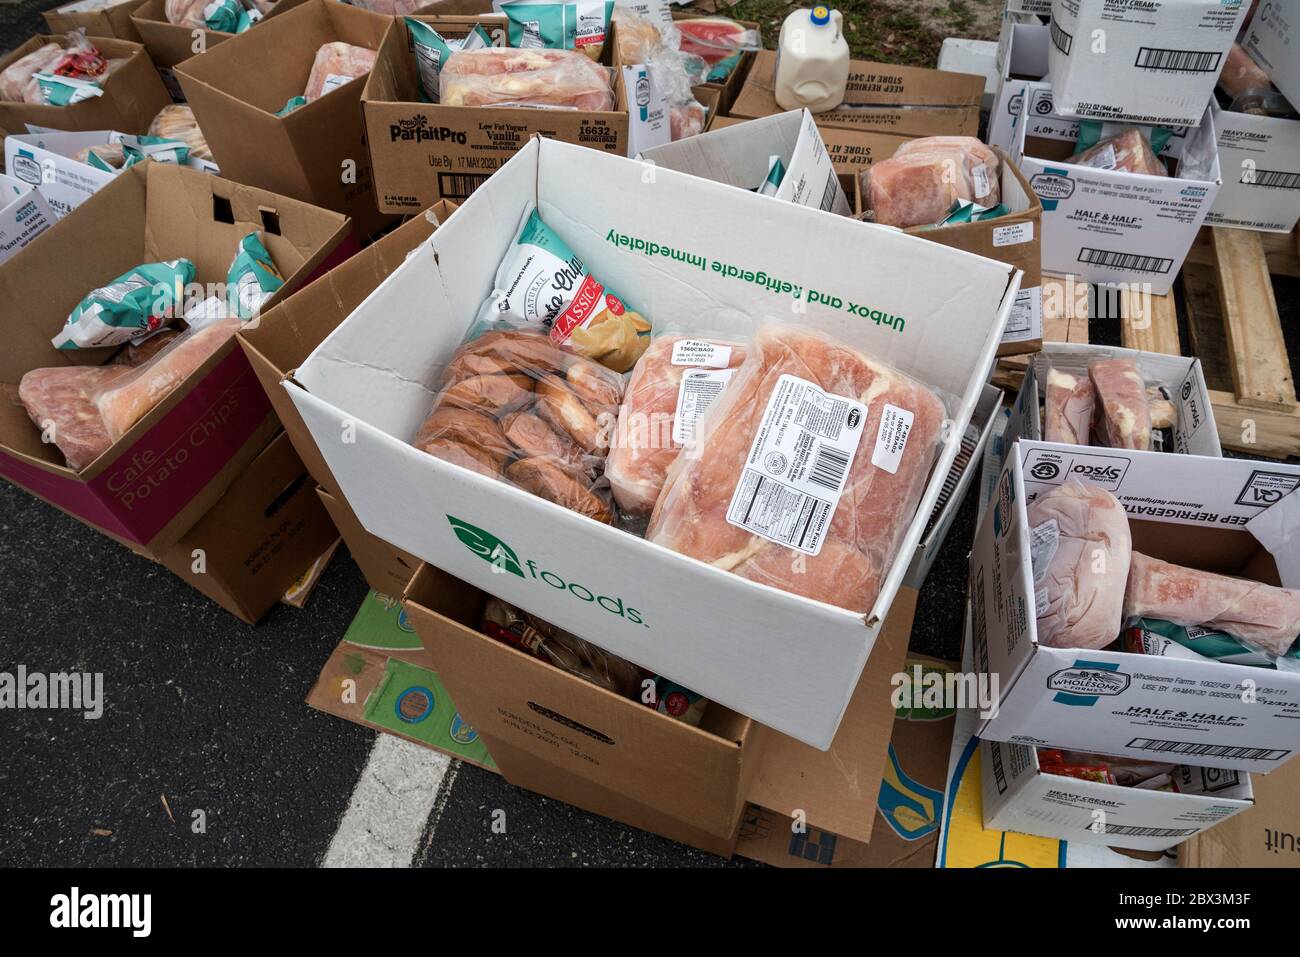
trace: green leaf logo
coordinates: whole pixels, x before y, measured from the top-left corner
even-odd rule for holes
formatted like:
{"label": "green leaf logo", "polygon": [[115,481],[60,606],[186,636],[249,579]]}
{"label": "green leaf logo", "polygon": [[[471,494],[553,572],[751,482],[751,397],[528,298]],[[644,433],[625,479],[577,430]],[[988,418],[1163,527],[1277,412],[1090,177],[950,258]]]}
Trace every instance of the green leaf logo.
{"label": "green leaf logo", "polygon": [[512,573],[522,578],[525,577],[518,557],[512,548],[491,534],[477,527],[452,516],[446,515],[455,535],[469,550],[494,566],[494,571]]}

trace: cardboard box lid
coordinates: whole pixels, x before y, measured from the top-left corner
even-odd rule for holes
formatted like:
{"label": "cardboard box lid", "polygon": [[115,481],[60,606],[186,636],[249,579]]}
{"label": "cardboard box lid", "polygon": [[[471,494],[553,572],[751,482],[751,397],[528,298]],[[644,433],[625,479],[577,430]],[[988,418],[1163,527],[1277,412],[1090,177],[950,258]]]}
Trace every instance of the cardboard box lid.
{"label": "cardboard box lid", "polygon": [[137,0],[121,0],[103,5],[74,0],[41,13],[52,34],[65,33],[80,27],[85,29],[88,36],[113,37],[139,43],[142,39],[131,22],[131,14]]}

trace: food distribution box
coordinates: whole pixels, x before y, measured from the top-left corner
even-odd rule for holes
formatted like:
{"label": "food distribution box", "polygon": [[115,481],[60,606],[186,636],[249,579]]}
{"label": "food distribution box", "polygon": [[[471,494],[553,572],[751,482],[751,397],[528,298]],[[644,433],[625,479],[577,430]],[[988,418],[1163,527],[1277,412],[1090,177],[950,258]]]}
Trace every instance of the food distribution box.
{"label": "food distribution box", "polygon": [[[850,129],[818,124],[819,134],[837,173],[841,175],[853,175],[869,167],[874,163],[892,156],[901,144],[916,137],[866,130]],[[718,115],[713,117],[708,128],[712,131],[759,121],[731,116]]]}
{"label": "food distribution box", "polygon": [[[1028,119],[1016,126],[1016,148],[1011,154],[1043,203],[1042,268],[1049,272],[1069,274],[1094,283],[1122,283],[1146,286],[1153,295],[1166,295],[1219,191],[1221,179],[1215,128],[1208,105],[1200,127],[1188,130],[1178,149],[1176,172],[1170,176],[1156,176],[1065,162],[1077,151],[1074,142],[1037,135]],[[1045,84],[1026,83],[1025,117],[1036,117],[1053,90]]]}
{"label": "food distribution box", "polygon": [[[145,134],[153,117],[172,100],[153,67],[142,45],[124,40],[91,36],[91,41],[106,59],[126,58],[126,62],[100,83],[103,93],[65,106],[0,101],[0,134],[29,133],[28,125],[65,130],[115,130],[135,134]],[[0,72],[41,46],[52,42],[66,48],[67,36],[34,36],[0,59]]]}
{"label": "food distribution box", "polygon": [[1054,774],[1040,766],[1037,748],[983,739],[981,743],[984,771],[982,779],[983,820],[986,828],[1040,835],[1080,843],[1153,851],[1166,850],[1252,807],[1253,793],[1250,775],[1240,771],[1207,767],[1175,766],[1170,776],[1174,790],[1156,790]]}
{"label": "food distribution box", "polygon": [[1243,22],[1249,4],[1243,0],[1164,0],[1158,3],[1086,3],[1081,0],[1053,0],[1049,78],[1057,96],[1056,111],[1065,116],[1150,124],[1195,126],[1202,122],[1223,64]]}
{"label": "food distribution box", "polygon": [[1071,479],[1105,488],[1126,508],[1134,551],[1183,566],[1293,588],[1300,581],[1300,465],[1114,449],[1094,449],[1021,439],[1011,449],[992,502],[977,531],[971,558],[971,623],[976,669],[998,679],[1001,699],[995,716],[983,718],[978,733],[986,739],[1265,773],[1282,765],[1300,750],[1300,673],[1207,660],[1039,645],[1037,638],[1035,586],[1027,502]]}
{"label": "food distribution box", "polygon": [[[1041,267],[1041,247],[1043,204],[1019,169],[1001,149],[993,147],[998,159],[1001,204],[1008,208],[1007,215],[984,221],[957,223],[938,228],[923,226],[908,227],[905,232],[935,242],[1008,263],[1023,272],[1021,287],[998,350],[999,356],[1035,353],[1043,344],[1043,297]],[[858,216],[868,212],[866,174],[859,174],[854,181],[854,205]]]}
{"label": "food distribution box", "polygon": [[131,14],[139,0],[74,0],[50,10],[44,11],[42,15],[50,32],[54,34],[66,33],[76,29],[83,29],[88,36],[111,37],[139,43],[141,38],[131,21]]}
{"label": "food distribution box", "polygon": [[303,574],[338,538],[338,533],[287,436],[282,431],[240,473],[217,502],[174,544],[150,556],[243,622],[253,625],[275,606]]}
{"label": "food distribution box", "polygon": [[4,138],[5,167],[11,175],[40,190],[57,216],[62,217],[116,177],[118,170],[105,170],[74,158],[77,152],[87,147],[108,144],[114,131],[100,131],[11,134]]}
{"label": "food distribution box", "polygon": [[[852,60],[844,104],[837,109],[817,114],[818,126],[870,130],[920,136],[952,134],[978,136],[979,114],[985,79],[977,75],[952,73],[917,67]],[[774,99],[776,51],[765,50],[757,53],[740,93],[730,109],[730,116],[756,118],[784,112]]]}
{"label": "food distribution box", "polygon": [[322,487],[317,487],[317,494],[329,515],[366,581],[376,591],[384,595],[401,596],[420,563],[418,559],[366,532],[346,502],[336,497]]}
{"label": "food distribution box", "polygon": [[1300,218],[1300,119],[1261,116],[1221,109],[1215,103],[1212,109],[1214,124],[1218,134],[1218,148],[1223,184],[1205,220],[1207,225],[1232,227],[1271,232],[1290,232]]}
{"label": "food distribution box", "polygon": [[1279,91],[1294,105],[1300,102],[1300,57],[1296,56],[1300,40],[1300,0],[1272,0],[1252,17],[1242,38],[1242,45],[1257,63],[1261,65]]}
{"label": "food distribution box", "polygon": [[350,215],[358,237],[366,238],[393,220],[376,210],[372,194],[371,173],[359,103],[365,77],[354,79],[284,116],[276,115],[292,97],[303,95],[319,47],[337,41],[376,50],[393,19],[332,0],[309,0],[176,66],[184,93],[219,167],[229,178]]}
{"label": "food distribution box", "polygon": [[[114,349],[58,350],[50,342],[86,294],[141,264],[183,256],[195,262],[198,283],[224,282],[240,238],[257,229],[286,282],[268,301],[273,304],[301,284],[349,234],[347,217],[190,169],[148,161],[126,171],[0,267],[0,298],[26,307],[6,313],[0,380],[15,391],[23,375],[36,368],[102,364],[111,358]],[[120,541],[158,551],[175,542],[205,513],[267,444],[277,427],[270,403],[232,337],[95,461],[75,472],[17,402],[4,403],[0,421],[0,475]]]}
{"label": "food distribution box", "polygon": [[[498,172],[314,351],[285,384],[348,503],[371,533],[584,638],[598,637],[605,648],[814,746],[828,747],[946,478],[979,397],[1021,277],[1009,266],[820,211],[782,203],[673,171],[659,169],[649,183],[645,164],[550,140],[534,140]],[[890,565],[873,608],[845,610],[781,592],[724,572],[415,450],[408,442],[428,414],[437,376],[466,334],[530,203],[562,234],[591,270],[651,315],[690,316],[702,306],[779,319],[784,313],[850,335],[871,353],[953,397],[943,444],[916,512]],[[507,533],[520,575],[500,575],[481,548]],[[803,635],[818,634],[819,654],[809,657]],[[343,443],[340,422],[356,425]]]}
{"label": "food distribution box", "polygon": [[33,241],[56,221],[57,215],[41,192],[28,183],[6,174],[0,173],[0,263],[6,261]]}
{"label": "food distribution box", "polygon": [[849,216],[852,210],[811,113],[803,110],[782,113],[704,133],[643,151],[639,158],[654,165],[755,192],[767,184],[773,156],[780,160],[784,175],[773,192],[765,193],[775,199]]}
{"label": "food distribution box", "polygon": [[[379,49],[379,55],[362,94],[362,106],[375,180],[375,200],[383,211],[412,214],[442,199],[462,201],[536,134],[619,155],[627,154],[629,146],[629,121],[627,101],[620,71],[613,76],[614,109],[606,111],[493,106],[489,107],[452,106],[422,101],[415,58],[404,19],[393,20]],[[455,37],[455,32],[439,17],[416,17]],[[607,42],[601,56],[606,64],[613,63],[614,43]],[[460,28],[466,33],[473,22]]]}
{"label": "food distribution box", "polygon": [[1267,776],[1257,776],[1252,779],[1254,802],[1252,807],[1221,826],[1197,835],[1179,847],[1179,865],[1185,867],[1247,867],[1294,868],[1300,865],[1300,801],[1295,800],[1300,791],[1300,760],[1285,765]]}
{"label": "food distribution box", "polygon": [[916,592],[905,588],[895,602],[873,658],[848,706],[848,715],[828,754],[797,742],[710,700],[696,727],[578,677],[480,632],[486,594],[427,564],[422,566],[406,592],[406,610],[464,717],[479,732],[505,778],[514,784],[727,857],[734,849],[745,803],[751,801],[784,816],[802,812],[805,821],[854,840],[869,840],[894,716],[891,690],[902,667],[916,600]]}

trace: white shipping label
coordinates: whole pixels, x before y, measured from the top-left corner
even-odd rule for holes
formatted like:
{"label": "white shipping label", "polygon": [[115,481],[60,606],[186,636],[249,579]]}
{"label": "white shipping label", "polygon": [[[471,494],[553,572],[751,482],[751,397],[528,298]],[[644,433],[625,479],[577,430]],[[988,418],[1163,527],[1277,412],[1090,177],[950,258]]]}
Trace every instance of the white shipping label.
{"label": "white shipping label", "polygon": [[777,543],[813,556],[819,553],[845,485],[866,423],[866,407],[857,401],[824,392],[812,382],[787,374],[780,376],[770,397],[728,510],[727,521]]}
{"label": "white shipping label", "polygon": [[1087,167],[1108,170],[1112,170],[1116,168],[1117,164],[1117,158],[1113,145],[1108,144],[1105,148],[1090,158],[1083,161],[1079,164]]}
{"label": "white shipping label", "polygon": [[1033,579],[1036,584],[1041,582],[1058,549],[1060,537],[1059,526],[1056,519],[1050,519],[1031,529],[1030,537],[1031,559]]}
{"label": "white shipping label", "polygon": [[671,360],[673,365],[679,365],[720,369],[726,368],[730,363],[732,347],[700,339],[681,339],[674,343]]}
{"label": "white shipping label", "polygon": [[914,419],[914,413],[896,406],[885,404],[872,457],[872,465],[896,475]]}
{"label": "white shipping label", "polygon": [[1019,290],[1009,315],[1002,339],[1003,342],[1023,342],[1042,338],[1042,286]]}
{"label": "white shipping label", "polygon": [[355,77],[337,74],[328,74],[322,85],[321,96],[322,96],[350,82]]}
{"label": "white shipping label", "polygon": [[693,369],[684,373],[680,384],[673,429],[673,442],[684,446],[691,440],[698,420],[721,394],[736,370],[732,369]]}
{"label": "white shipping label", "polygon": [[981,163],[972,168],[971,173],[975,197],[988,196],[991,190],[990,185],[990,176],[988,168],[986,164]]}
{"label": "white shipping label", "polygon": [[1027,221],[996,227],[992,231],[992,242],[995,247],[1023,244],[1032,241],[1034,237],[1033,221]]}
{"label": "white shipping label", "polygon": [[1036,617],[1042,617],[1047,610],[1049,601],[1047,587],[1036,589],[1035,596],[1035,605]]}

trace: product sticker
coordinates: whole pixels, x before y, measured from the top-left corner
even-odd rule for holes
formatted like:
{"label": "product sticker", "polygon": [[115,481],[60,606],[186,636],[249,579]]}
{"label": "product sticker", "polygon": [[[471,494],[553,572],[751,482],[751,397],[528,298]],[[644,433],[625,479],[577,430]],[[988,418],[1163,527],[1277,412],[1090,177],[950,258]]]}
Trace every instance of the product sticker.
{"label": "product sticker", "polygon": [[812,382],[787,374],[780,376],[768,402],[727,513],[727,521],[774,542],[813,556],[819,553],[847,480],[867,417],[866,407],[857,401],[824,392]]}
{"label": "product sticker", "polygon": [[1033,579],[1036,584],[1041,582],[1058,549],[1060,537],[1059,526],[1056,519],[1050,519],[1032,528],[1030,536],[1031,562],[1033,573]]}
{"label": "product sticker", "polygon": [[873,465],[893,474],[897,472],[914,419],[914,413],[896,406],[885,404],[871,461]]}
{"label": "product sticker", "polygon": [[328,74],[322,86],[321,96],[322,96],[350,82],[356,78],[346,75]]}
{"label": "product sticker", "polygon": [[671,360],[673,365],[677,365],[718,369],[725,369],[730,363],[732,348],[731,346],[698,339],[681,339],[674,343]]}
{"label": "product sticker", "polygon": [[986,164],[981,163],[972,168],[971,173],[975,196],[987,196],[991,193],[989,171]]}
{"label": "product sticker", "polygon": [[1023,244],[1032,241],[1034,236],[1033,221],[1028,221],[995,227],[992,231],[992,241],[994,247]]}
{"label": "product sticker", "polygon": [[1109,170],[1115,169],[1117,165],[1117,161],[1115,151],[1113,145],[1108,144],[1103,150],[1088,160],[1079,164],[1088,167]]}
{"label": "product sticker", "polygon": [[1002,339],[1003,342],[1020,342],[1042,338],[1042,286],[1019,290],[1009,315]]}
{"label": "product sticker", "polygon": [[727,368],[719,369],[698,368],[685,371],[679,389],[673,428],[673,441],[680,445],[687,445],[694,433],[698,420],[722,393],[736,370]]}
{"label": "product sticker", "polygon": [[1036,617],[1041,617],[1046,613],[1048,605],[1048,592],[1046,587],[1036,589],[1035,596],[1035,601]]}

